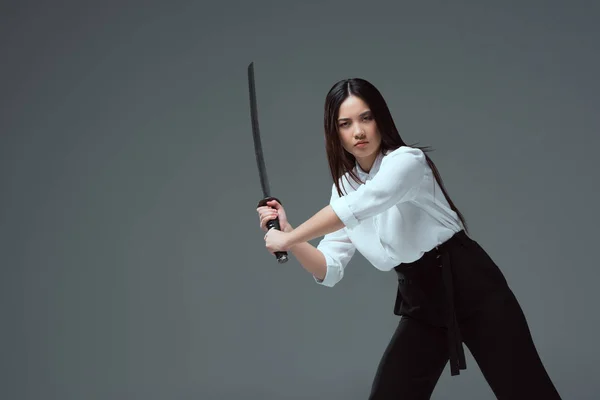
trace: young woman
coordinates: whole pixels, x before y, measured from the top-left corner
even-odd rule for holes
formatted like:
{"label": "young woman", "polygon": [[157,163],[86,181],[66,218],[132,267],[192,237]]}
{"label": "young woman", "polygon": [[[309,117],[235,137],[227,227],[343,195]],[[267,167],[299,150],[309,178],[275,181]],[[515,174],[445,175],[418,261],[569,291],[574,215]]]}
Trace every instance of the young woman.
{"label": "young woman", "polygon": [[[272,255],[277,251],[290,251],[319,284],[331,287],[342,279],[345,268],[357,249],[377,269],[384,271],[394,270],[398,278],[398,289],[394,313],[402,317],[376,371],[369,399],[428,399],[449,359],[452,376],[466,368],[463,343],[469,348],[496,397],[500,399],[556,399],[560,398],[539,357],[522,310],[499,268],[480,245],[468,236],[465,218],[450,199],[435,165],[422,149],[406,145],[400,136],[384,98],[373,85],[362,79],[350,79],[337,82],[326,96],[324,120],[327,156],[333,181],[330,203],[295,229],[289,224],[284,208],[275,200],[257,209],[267,249]],[[281,231],[266,228],[267,221],[279,217]],[[306,241],[324,236],[316,248]]]}

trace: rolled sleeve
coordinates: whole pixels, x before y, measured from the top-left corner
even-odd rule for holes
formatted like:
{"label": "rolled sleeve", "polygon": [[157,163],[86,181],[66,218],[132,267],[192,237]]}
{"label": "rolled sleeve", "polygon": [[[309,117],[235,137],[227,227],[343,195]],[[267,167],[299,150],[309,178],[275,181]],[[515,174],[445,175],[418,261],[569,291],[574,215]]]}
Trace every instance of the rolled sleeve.
{"label": "rolled sleeve", "polygon": [[327,261],[327,267],[326,274],[324,279],[320,279],[313,275],[315,282],[324,286],[333,287],[337,283],[343,278],[343,269],[339,266],[335,264],[337,264],[332,258],[332,257],[325,253],[323,253]]}
{"label": "rolled sleeve", "polygon": [[[343,278],[345,269],[357,249],[350,239],[345,227],[336,231],[325,235],[316,247],[324,255],[326,262],[326,274],[323,280],[319,279],[313,275],[315,282],[325,286],[332,287]],[[339,197],[335,185],[332,185],[332,190],[330,204],[334,203]]]}
{"label": "rolled sleeve", "polygon": [[419,149],[408,147],[400,147],[383,158],[379,170],[372,179],[368,180],[354,191],[331,201],[331,207],[345,225],[351,229],[365,219],[376,215],[403,201],[408,201],[417,190],[425,175],[427,163],[424,153]]}
{"label": "rolled sleeve", "polygon": [[345,269],[355,252],[356,248],[349,238],[344,228],[335,232],[325,235],[316,248],[321,251],[325,258],[327,267],[324,279],[319,279],[313,275],[314,280],[318,283],[325,286],[332,287],[343,278]]}

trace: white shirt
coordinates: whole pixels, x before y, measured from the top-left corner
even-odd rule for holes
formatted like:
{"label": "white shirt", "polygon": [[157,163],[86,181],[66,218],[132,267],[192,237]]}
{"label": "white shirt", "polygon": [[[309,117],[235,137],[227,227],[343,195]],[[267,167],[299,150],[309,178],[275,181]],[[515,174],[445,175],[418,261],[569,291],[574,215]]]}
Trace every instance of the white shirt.
{"label": "white shirt", "polygon": [[428,164],[424,154],[420,149],[403,146],[378,156],[368,174],[356,162],[355,171],[364,184],[357,183],[347,173],[340,178],[342,193],[348,193],[339,198],[335,185],[333,185],[330,203],[332,208],[345,225],[342,229],[325,235],[316,247],[325,255],[327,266],[326,275],[323,280],[313,277],[317,283],[331,287],[343,278],[345,268],[357,249],[375,268],[387,272],[402,263],[407,263],[417,260],[426,252],[450,238],[463,227],[458,215],[451,209]]}

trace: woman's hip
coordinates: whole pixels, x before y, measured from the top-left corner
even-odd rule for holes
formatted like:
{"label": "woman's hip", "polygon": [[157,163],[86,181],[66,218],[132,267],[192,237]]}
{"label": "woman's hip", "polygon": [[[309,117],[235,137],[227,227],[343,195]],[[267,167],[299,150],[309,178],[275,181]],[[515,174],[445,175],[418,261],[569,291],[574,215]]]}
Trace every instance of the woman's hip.
{"label": "woman's hip", "polygon": [[488,301],[511,294],[506,280],[502,272],[486,251],[475,241],[468,237],[464,231],[460,231],[443,244],[426,253],[417,261],[407,264],[401,264],[395,268],[398,279],[398,299],[394,312],[399,315],[422,316],[440,324],[446,323],[444,315],[449,301],[453,301],[453,306],[459,319],[467,316],[485,306]]}

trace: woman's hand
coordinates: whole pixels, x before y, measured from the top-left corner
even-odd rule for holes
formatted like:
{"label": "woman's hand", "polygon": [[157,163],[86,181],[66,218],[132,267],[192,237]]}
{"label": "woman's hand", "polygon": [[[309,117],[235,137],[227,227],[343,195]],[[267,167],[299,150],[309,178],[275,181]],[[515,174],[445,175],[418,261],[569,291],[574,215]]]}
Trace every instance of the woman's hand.
{"label": "woman's hand", "polygon": [[289,241],[290,233],[280,231],[273,228],[268,230],[264,237],[266,249],[272,254],[276,252],[283,251],[288,251],[290,246]]}
{"label": "woman's hand", "polygon": [[[257,211],[259,215],[259,224],[261,229],[266,232],[264,239],[267,250],[273,255],[276,251],[288,251],[286,241],[288,232],[292,230],[287,219],[286,213],[282,205],[275,200],[267,201],[267,206],[258,207]],[[279,218],[279,221],[281,232],[274,229],[267,229],[267,222]]]}
{"label": "woman's hand", "polygon": [[283,207],[280,203],[275,200],[270,200],[272,201],[267,202],[267,206],[258,207],[257,211],[259,215],[259,224],[261,229],[266,232],[268,229],[266,225],[268,221],[279,218],[279,222],[281,231],[287,231],[291,230],[291,226],[289,225],[285,211]]}

